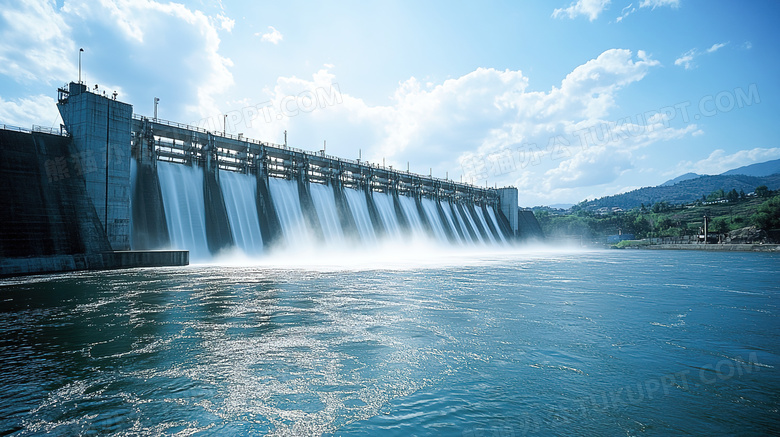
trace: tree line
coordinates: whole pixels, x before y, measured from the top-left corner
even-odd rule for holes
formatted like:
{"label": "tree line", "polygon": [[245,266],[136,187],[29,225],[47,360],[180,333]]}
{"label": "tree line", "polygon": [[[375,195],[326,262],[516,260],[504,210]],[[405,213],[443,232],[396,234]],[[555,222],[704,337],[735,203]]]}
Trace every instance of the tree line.
{"label": "tree line", "polygon": [[627,211],[601,212],[583,208],[584,202],[563,213],[551,210],[536,210],[535,214],[545,234],[551,237],[579,237],[595,240],[618,234],[633,234],[636,239],[660,237],[683,237],[697,235],[703,231],[704,215],[708,216],[709,222],[708,230],[712,233],[725,234],[733,230],[751,226],[766,231],[780,229],[780,190],[774,192],[763,185],[758,187],[750,194],[734,189],[728,191],[716,190],[696,201],[688,204],[674,204],[664,201],[657,202],[651,205],[642,205]]}

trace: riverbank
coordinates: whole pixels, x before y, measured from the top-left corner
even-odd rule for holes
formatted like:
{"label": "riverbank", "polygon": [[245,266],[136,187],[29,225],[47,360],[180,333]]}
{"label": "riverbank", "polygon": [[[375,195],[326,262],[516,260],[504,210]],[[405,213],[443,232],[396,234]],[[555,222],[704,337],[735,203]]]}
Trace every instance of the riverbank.
{"label": "riverbank", "polygon": [[762,252],[780,252],[780,245],[776,244],[739,244],[718,243],[714,244],[655,244],[640,246],[636,246],[631,248],[658,250],[695,250],[718,251],[739,251]]}

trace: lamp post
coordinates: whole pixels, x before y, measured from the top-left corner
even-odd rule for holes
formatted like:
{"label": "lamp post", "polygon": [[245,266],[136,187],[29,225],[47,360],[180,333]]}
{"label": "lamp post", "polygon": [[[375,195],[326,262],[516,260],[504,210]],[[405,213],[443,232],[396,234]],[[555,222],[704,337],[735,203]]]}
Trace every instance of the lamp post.
{"label": "lamp post", "polygon": [[80,84],[82,83],[81,78],[81,61],[82,55],[81,55],[84,50],[83,48],[80,48],[79,53],[79,74],[78,83]]}
{"label": "lamp post", "polygon": [[154,120],[157,121],[158,116],[157,118],[158,112],[157,110],[158,106],[159,98],[155,97],[154,100]]}

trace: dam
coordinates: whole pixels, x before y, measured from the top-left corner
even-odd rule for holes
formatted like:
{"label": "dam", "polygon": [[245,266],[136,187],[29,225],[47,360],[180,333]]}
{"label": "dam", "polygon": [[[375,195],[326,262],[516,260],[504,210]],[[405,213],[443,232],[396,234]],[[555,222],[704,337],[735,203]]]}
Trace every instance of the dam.
{"label": "dam", "polygon": [[[309,245],[342,246],[372,246],[383,240],[407,241],[422,239],[453,246],[508,246],[520,236],[517,188],[488,188],[413,173],[358,160],[352,160],[271,143],[135,114],[131,105],[89,89],[84,84],[72,82],[58,89],[58,107],[63,123],[59,131],[34,127],[30,130],[6,128],[0,133],[2,161],[0,177],[13,193],[2,198],[2,275],[64,270],[205,262],[224,250],[239,249],[248,256],[266,254],[274,248]],[[118,261],[147,257],[145,261]],[[32,260],[50,259],[41,265]],[[97,253],[105,261],[93,260]]]}

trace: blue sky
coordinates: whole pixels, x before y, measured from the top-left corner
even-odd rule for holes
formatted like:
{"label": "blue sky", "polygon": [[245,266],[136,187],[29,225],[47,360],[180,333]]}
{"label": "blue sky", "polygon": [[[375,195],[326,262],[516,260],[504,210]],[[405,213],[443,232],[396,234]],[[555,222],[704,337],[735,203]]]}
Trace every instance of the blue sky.
{"label": "blue sky", "polygon": [[517,185],[522,206],[570,203],[661,183],[688,171],[712,175],[742,165],[780,158],[780,147],[773,127],[780,112],[780,31],[780,3],[773,1],[731,2],[678,0],[501,2],[413,1],[268,2],[264,1],[185,2],[0,0],[0,124],[58,126],[56,88],[78,78],[78,48],[83,48],[82,79],[133,105],[135,113],[152,116],[154,96],[160,98],[159,117],[281,144],[286,129],[290,146],[342,156],[363,159],[417,172],[490,186]]}

